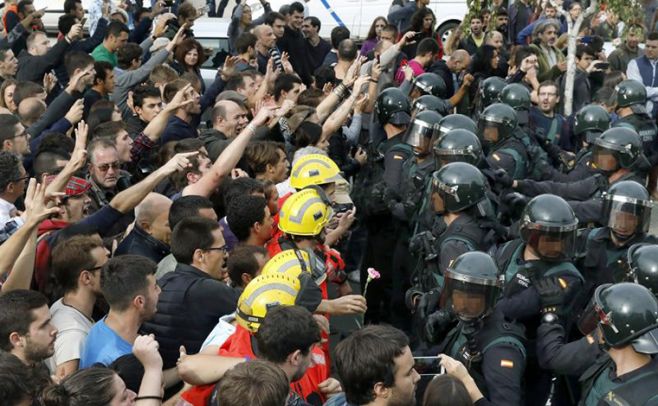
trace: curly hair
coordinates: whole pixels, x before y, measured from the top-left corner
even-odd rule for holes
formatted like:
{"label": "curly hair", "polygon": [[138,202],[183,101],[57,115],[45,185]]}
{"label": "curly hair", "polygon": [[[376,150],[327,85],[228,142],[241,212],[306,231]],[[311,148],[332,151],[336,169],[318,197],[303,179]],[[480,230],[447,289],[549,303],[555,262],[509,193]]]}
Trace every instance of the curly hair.
{"label": "curly hair", "polygon": [[0,193],[4,193],[8,185],[16,180],[21,177],[20,168],[21,161],[18,156],[13,153],[6,151],[0,151]]}
{"label": "curly hair", "polygon": [[[174,58],[180,65],[186,69],[190,67],[197,69],[205,60],[205,53],[201,44],[193,38],[185,39],[181,44],[176,47],[174,54]],[[197,63],[193,66],[188,66],[185,62],[185,55],[193,49],[197,49],[198,56]]]}

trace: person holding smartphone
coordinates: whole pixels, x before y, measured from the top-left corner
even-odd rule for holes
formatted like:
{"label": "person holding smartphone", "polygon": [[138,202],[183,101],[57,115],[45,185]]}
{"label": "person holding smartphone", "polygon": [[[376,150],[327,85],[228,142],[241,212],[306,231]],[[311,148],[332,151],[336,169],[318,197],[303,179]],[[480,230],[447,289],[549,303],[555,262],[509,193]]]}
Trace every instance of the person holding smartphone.
{"label": "person holding smartphone", "polygon": [[523,327],[505,319],[501,313],[494,311],[494,305],[502,286],[494,260],[487,254],[477,251],[472,251],[460,255],[448,268],[445,273],[445,284],[441,301],[443,307],[452,309],[459,322],[446,336],[437,349],[440,359],[440,365],[444,367],[447,373],[456,377],[462,381],[468,390],[471,400],[479,405],[503,405],[507,406],[522,405],[524,400],[529,394],[525,394],[522,385],[526,361],[525,336]]}

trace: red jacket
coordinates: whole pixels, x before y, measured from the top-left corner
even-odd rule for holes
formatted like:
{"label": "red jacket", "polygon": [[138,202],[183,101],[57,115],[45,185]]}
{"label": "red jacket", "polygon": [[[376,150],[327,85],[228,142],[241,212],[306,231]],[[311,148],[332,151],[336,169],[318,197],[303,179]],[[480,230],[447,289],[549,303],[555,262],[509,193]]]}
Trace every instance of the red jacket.
{"label": "red jacket", "polygon": [[[318,389],[318,385],[325,380],[329,378],[329,367],[326,361],[324,352],[315,346],[311,351],[312,361],[311,365],[307,370],[303,377],[298,381],[291,383],[291,390],[307,401],[314,399],[321,399],[322,403],[326,400]],[[218,355],[222,356],[255,359],[257,358],[253,351],[251,344],[251,335],[248,330],[239,325],[235,332],[219,349]],[[183,399],[195,406],[206,406],[212,393],[215,384],[208,384],[194,387],[180,395]]]}

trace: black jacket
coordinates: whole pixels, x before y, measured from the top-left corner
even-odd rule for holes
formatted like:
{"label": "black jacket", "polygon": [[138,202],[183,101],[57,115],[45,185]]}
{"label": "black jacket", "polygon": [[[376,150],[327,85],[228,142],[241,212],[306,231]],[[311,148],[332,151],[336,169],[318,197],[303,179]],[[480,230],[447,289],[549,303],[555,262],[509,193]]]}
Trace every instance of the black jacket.
{"label": "black jacket", "polygon": [[64,39],[52,47],[46,54],[39,56],[31,55],[27,50],[23,50],[18,56],[18,69],[16,77],[18,81],[31,81],[42,84],[44,75],[57,66],[63,63],[65,53],[71,48],[71,44]]}
{"label": "black jacket", "polygon": [[313,62],[307,49],[306,40],[301,31],[294,30],[287,26],[286,25],[283,37],[277,41],[278,48],[282,53],[287,52],[294,71],[298,74],[306,86],[310,86],[311,82],[312,82]]}
{"label": "black jacket", "polygon": [[220,317],[231,313],[236,310],[238,295],[236,291],[223,282],[214,279],[206,273],[190,265],[179,263],[174,271],[163,276],[158,282],[162,290],[158,300],[157,311],[154,317],[143,325],[143,331],[148,334],[153,333],[159,343],[165,369],[174,367],[179,356],[179,345],[184,345],[189,354],[197,353],[206,337],[216,325]]}
{"label": "black jacket", "polygon": [[132,231],[123,240],[118,246],[115,252],[115,255],[125,255],[130,254],[143,256],[148,258],[157,263],[170,253],[170,249],[168,245],[156,239],[144,231],[139,225],[135,225]]}

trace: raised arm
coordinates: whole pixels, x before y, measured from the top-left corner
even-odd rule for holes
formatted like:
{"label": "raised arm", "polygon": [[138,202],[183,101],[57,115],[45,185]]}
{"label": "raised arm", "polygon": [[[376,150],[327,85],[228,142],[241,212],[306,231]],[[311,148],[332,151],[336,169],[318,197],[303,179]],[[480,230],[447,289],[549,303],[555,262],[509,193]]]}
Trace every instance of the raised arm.
{"label": "raised arm", "polygon": [[175,172],[185,169],[190,165],[189,158],[198,154],[198,152],[178,153],[164,165],[152,173],[140,182],[117,194],[112,200],[109,205],[116,210],[122,213],[127,213],[133,209],[163,180]]}
{"label": "raised arm", "polygon": [[254,135],[256,128],[266,123],[273,113],[271,107],[263,106],[254,118],[228,146],[224,150],[220,155],[209,172],[208,172],[197,182],[184,188],[182,192],[183,196],[191,195],[208,196],[218,187],[224,176],[230,173],[242,156],[245,148],[248,143]]}
{"label": "raised arm", "polygon": [[25,199],[26,211],[26,223],[0,246],[0,277],[9,273],[8,277],[1,289],[2,293],[17,289],[29,289],[34,270],[37,236],[36,234],[40,223],[51,215],[56,213],[60,210],[56,207],[48,208],[45,197],[46,185],[38,184],[34,178],[29,181]]}

